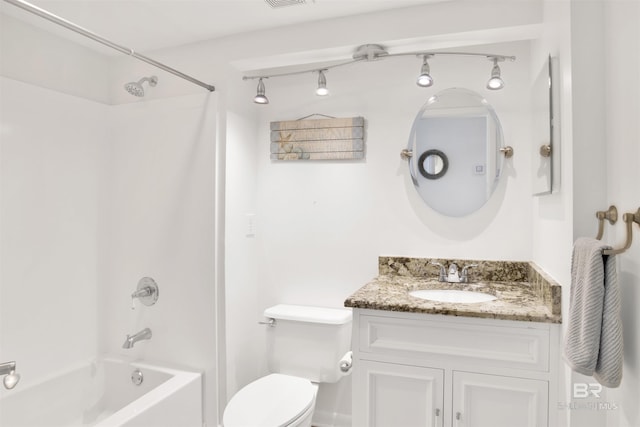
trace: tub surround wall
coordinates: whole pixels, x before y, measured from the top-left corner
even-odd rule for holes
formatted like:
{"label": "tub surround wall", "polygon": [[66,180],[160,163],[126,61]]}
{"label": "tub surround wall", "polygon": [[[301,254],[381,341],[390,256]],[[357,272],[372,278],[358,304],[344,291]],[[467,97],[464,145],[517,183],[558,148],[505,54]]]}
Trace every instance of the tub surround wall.
{"label": "tub surround wall", "polygon": [[[458,316],[541,322],[548,323],[560,323],[561,287],[549,278],[532,263],[512,262],[403,258],[379,257],[380,275],[350,296],[345,302],[345,306],[349,307],[393,311],[450,315]],[[465,304],[456,304],[422,300],[409,295],[410,291],[422,289],[450,289],[480,291],[497,296],[497,300],[483,303]],[[459,265],[478,264],[470,274],[471,283],[455,283],[441,282],[437,280],[439,270],[437,266],[431,265],[432,260],[448,265],[453,262]]]}
{"label": "tub surround wall", "polygon": [[108,127],[104,120],[109,108],[96,102],[31,85],[5,77],[0,77],[0,257],[0,362],[15,360],[22,378],[16,389],[9,391],[0,386],[0,397],[95,356],[98,345],[98,299],[100,255],[98,225],[100,221],[104,178],[101,159],[107,157]]}
{"label": "tub surround wall", "polygon": [[[204,372],[205,418],[208,424],[215,424],[217,410],[216,393],[218,352],[216,338],[216,228],[216,148],[217,94],[205,92],[200,94],[148,101],[110,107],[111,149],[108,167],[109,185],[106,192],[104,211],[105,222],[100,230],[104,260],[101,275],[100,299],[103,312],[100,324],[100,353],[117,354],[126,357],[165,362]],[[131,295],[140,279],[146,276],[152,277],[159,286],[159,298],[154,306],[145,306],[135,300],[135,310],[131,309]],[[152,330],[153,338],[136,343],[132,349],[122,349],[126,335],[136,333],[147,327]]]}

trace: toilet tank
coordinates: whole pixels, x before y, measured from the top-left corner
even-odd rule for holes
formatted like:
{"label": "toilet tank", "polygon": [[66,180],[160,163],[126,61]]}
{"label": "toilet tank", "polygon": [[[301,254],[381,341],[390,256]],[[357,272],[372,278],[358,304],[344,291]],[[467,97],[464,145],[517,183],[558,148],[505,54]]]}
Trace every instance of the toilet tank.
{"label": "toilet tank", "polygon": [[351,310],[346,308],[330,308],[281,304],[269,308],[264,311],[264,316],[275,321],[273,326],[267,328],[267,349],[268,367],[271,372],[286,374],[306,378],[314,382],[337,382],[343,375],[339,368],[339,362],[351,348],[351,338],[352,316]]}

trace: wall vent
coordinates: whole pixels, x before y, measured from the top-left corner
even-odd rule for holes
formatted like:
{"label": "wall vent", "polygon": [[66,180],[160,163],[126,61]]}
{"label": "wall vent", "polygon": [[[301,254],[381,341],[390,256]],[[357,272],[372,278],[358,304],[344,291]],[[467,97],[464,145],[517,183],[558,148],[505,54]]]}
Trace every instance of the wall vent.
{"label": "wall vent", "polygon": [[265,2],[273,8],[277,8],[295,5],[305,4],[307,0],[265,0]]}

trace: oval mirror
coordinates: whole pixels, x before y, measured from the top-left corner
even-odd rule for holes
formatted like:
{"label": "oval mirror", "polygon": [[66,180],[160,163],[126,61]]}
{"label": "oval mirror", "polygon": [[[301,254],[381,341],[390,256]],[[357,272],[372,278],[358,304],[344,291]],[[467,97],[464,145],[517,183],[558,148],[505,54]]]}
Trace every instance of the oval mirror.
{"label": "oval mirror", "polygon": [[414,121],[407,149],[413,153],[409,160],[409,166],[414,186],[425,203],[433,209],[447,216],[460,217],[473,213],[485,204],[496,188],[501,174],[504,158],[502,129],[495,111],[482,96],[470,90],[458,88],[451,88],[442,91],[431,97],[418,113]]}

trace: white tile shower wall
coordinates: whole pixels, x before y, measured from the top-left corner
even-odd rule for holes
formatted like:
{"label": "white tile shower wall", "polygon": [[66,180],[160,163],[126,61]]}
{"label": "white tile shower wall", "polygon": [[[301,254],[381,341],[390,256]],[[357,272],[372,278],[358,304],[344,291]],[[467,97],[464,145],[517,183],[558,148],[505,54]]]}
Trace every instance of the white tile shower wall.
{"label": "white tile shower wall", "polygon": [[101,159],[108,141],[106,116],[108,107],[94,102],[0,77],[0,169],[1,177],[0,200],[0,361],[16,360],[22,377],[20,386],[24,387],[58,371],[95,356],[97,345],[97,321],[98,217]]}
{"label": "white tile shower wall", "polygon": [[[108,220],[101,232],[104,243],[106,264],[102,275],[104,282],[100,293],[105,312],[101,321],[102,351],[119,353],[124,356],[169,362],[200,370],[206,374],[204,406],[208,417],[215,420],[216,406],[216,333],[215,252],[216,142],[217,96],[214,92],[115,106],[110,108],[111,144],[110,177],[105,208]],[[131,295],[140,279],[146,276],[154,277],[160,289],[158,302],[152,306],[143,306],[136,300],[135,311],[131,309]],[[137,332],[148,326],[153,332],[152,340],[139,342],[131,349],[121,349],[126,335]]]}

